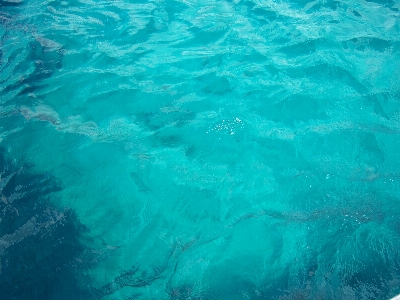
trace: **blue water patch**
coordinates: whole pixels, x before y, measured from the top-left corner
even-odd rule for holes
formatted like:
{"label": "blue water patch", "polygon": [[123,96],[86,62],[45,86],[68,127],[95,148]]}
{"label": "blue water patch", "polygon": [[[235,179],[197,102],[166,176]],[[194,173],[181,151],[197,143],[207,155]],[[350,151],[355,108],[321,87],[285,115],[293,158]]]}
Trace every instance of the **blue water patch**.
{"label": "blue water patch", "polygon": [[105,1],[89,0],[37,1],[0,0],[0,295],[7,299],[389,299],[400,293],[400,159],[400,4],[395,1],[219,1],[209,0]]}

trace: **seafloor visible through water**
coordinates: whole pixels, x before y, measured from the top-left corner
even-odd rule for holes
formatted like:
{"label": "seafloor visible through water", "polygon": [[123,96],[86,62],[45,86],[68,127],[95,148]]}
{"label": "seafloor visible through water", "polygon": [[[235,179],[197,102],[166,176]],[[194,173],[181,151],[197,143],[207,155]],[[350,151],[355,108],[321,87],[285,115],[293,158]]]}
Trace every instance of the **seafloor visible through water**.
{"label": "seafloor visible through water", "polygon": [[40,0],[0,0],[0,298],[5,300],[66,299],[205,299],[388,299],[400,293],[400,4],[398,0],[317,0],[313,1],[257,0],[156,0],[152,1]]}

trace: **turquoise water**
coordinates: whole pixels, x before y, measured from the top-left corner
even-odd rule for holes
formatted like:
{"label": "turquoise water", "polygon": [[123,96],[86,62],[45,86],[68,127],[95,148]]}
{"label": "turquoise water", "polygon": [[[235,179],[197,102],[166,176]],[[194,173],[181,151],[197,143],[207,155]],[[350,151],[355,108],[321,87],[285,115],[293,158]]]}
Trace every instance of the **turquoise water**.
{"label": "turquoise water", "polygon": [[0,282],[0,294],[7,299],[388,299],[400,293],[400,5],[397,1],[304,1],[223,1],[201,0],[117,1],[68,0],[62,1],[0,0]]}

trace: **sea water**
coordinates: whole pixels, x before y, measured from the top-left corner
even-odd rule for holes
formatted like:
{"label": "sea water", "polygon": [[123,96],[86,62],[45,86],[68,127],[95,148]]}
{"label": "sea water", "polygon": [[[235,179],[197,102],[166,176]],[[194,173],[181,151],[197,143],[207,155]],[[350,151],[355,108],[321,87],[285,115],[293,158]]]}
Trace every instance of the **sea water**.
{"label": "sea water", "polygon": [[0,294],[2,299],[343,299],[388,299],[400,293],[400,4],[397,0],[317,0],[313,1],[255,0],[139,0],[0,0],[0,7]]}

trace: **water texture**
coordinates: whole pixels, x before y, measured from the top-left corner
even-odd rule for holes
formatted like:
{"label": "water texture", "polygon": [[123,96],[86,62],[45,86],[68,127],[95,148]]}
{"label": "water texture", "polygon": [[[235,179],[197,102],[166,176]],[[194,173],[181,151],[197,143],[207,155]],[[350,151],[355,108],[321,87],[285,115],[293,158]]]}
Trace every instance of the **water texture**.
{"label": "water texture", "polygon": [[0,295],[6,299],[387,299],[400,293],[400,5],[397,1],[366,0],[346,1],[266,1],[160,0],[154,1],[0,0]]}

